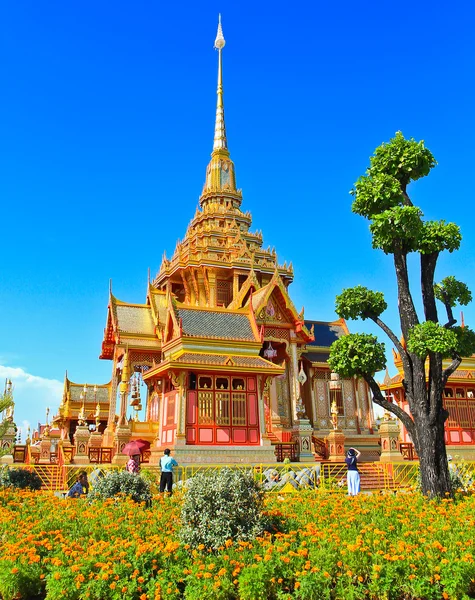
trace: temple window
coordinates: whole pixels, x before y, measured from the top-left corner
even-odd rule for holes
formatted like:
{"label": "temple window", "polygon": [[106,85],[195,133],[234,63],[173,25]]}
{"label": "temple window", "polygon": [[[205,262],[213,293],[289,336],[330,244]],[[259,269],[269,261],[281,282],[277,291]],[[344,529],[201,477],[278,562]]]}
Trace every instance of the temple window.
{"label": "temple window", "polygon": [[199,379],[199,389],[209,389],[213,387],[213,382],[211,377],[209,376],[200,376]]}
{"label": "temple window", "polygon": [[233,378],[232,381],[232,389],[235,390],[245,390],[245,380],[242,378]]}
{"label": "temple window", "polygon": [[232,297],[232,292],[231,281],[223,280],[217,280],[216,284],[217,286],[217,305],[226,307],[230,304]]}
{"label": "temple window", "polygon": [[331,401],[335,400],[338,411],[338,415],[343,416],[344,416],[344,411],[343,396],[342,389],[336,389],[330,391]]}
{"label": "temple window", "polygon": [[452,388],[445,388],[444,391],[444,396],[448,398],[452,398],[453,396],[453,392]]}
{"label": "temple window", "polygon": [[216,389],[221,390],[225,389],[229,389],[229,379],[226,377],[217,377],[216,380]]}
{"label": "temple window", "polygon": [[246,393],[233,393],[232,400],[232,417],[234,425],[246,425]]}
{"label": "temple window", "polygon": [[230,392],[216,392],[216,425],[230,425]]}
{"label": "temple window", "polygon": [[202,425],[205,424],[211,424],[214,422],[213,407],[213,402],[214,396],[213,392],[198,392],[198,424]]}
{"label": "temple window", "polygon": [[456,397],[459,398],[464,398],[465,396],[465,392],[464,388],[456,388]]}
{"label": "temple window", "polygon": [[467,390],[467,398],[471,399],[475,398],[475,389],[472,388]]}

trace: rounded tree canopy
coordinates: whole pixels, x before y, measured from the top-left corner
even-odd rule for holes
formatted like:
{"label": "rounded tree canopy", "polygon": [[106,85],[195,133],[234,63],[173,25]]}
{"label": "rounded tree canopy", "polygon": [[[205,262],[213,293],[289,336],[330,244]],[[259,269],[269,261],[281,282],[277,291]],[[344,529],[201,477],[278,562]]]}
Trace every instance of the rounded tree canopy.
{"label": "rounded tree canopy", "polygon": [[384,143],[379,146],[370,160],[370,165],[369,172],[372,176],[378,173],[383,173],[391,175],[398,180],[404,189],[410,181],[414,181],[428,175],[431,169],[437,164],[432,153],[425,147],[423,139],[418,142],[413,138],[409,139],[405,139],[402,132],[398,131],[395,135],[388,143]]}
{"label": "rounded tree canopy", "polygon": [[341,376],[346,377],[372,375],[376,372],[382,370],[386,367],[385,345],[377,340],[374,335],[366,334],[350,334],[340,338],[333,343],[330,349],[330,354],[328,362],[332,370]]}
{"label": "rounded tree canopy", "polygon": [[355,319],[360,318],[364,320],[368,318],[377,318],[386,310],[387,306],[382,292],[375,292],[363,286],[354,286],[356,287],[344,289],[341,294],[336,297],[336,312],[339,317],[346,319]]}
{"label": "rounded tree canopy", "polygon": [[411,329],[407,341],[407,349],[412,353],[424,359],[429,353],[439,353],[445,357],[451,356],[457,346],[457,336],[451,329],[445,328],[441,325],[432,321],[426,321],[426,322],[418,324]]}
{"label": "rounded tree canopy", "polygon": [[449,306],[453,307],[457,304],[464,305],[468,305],[472,300],[472,295],[469,289],[465,283],[456,280],[454,276],[448,276],[439,283],[434,285],[434,291],[436,298],[445,304],[448,303]]}

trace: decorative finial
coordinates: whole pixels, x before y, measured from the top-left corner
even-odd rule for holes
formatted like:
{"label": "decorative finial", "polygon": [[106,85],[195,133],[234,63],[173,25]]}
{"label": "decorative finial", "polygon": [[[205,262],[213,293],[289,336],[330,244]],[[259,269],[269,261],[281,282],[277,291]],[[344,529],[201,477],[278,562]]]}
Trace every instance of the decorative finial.
{"label": "decorative finial", "polygon": [[219,15],[217,34],[214,44],[214,48],[218,50],[219,55],[218,62],[218,74],[217,97],[216,119],[215,126],[215,133],[214,138],[213,151],[218,150],[227,150],[227,143],[224,116],[223,83],[222,85],[222,50],[225,45],[225,41],[222,30],[221,21],[221,15]]}
{"label": "decorative finial", "polygon": [[217,35],[214,44],[214,48],[217,49],[221,50],[225,45],[225,40],[223,34],[221,22],[221,14],[219,14],[218,19],[218,24]]}

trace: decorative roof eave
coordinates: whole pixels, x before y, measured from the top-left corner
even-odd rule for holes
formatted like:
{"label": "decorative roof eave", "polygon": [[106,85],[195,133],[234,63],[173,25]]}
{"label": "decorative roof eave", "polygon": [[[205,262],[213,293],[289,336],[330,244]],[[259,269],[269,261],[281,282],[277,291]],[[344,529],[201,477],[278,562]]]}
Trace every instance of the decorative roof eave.
{"label": "decorative roof eave", "polygon": [[163,344],[166,345],[166,343],[171,341],[177,337],[180,335],[175,335],[175,332],[179,332],[180,326],[177,314],[176,301],[170,291],[167,294],[167,315],[165,325],[163,332]]}
{"label": "decorative roof eave", "polygon": [[[252,266],[249,274],[236,297],[229,306],[230,309],[242,308],[242,303],[246,295],[251,289],[258,290],[260,287],[258,280],[253,267]],[[252,308],[252,303],[250,303],[250,304]]]}
{"label": "decorative roof eave", "polygon": [[133,334],[129,337],[123,336],[117,346],[123,348],[128,347],[132,349],[141,348],[146,348],[148,351],[156,349],[157,352],[161,352],[162,346],[161,340],[156,337],[144,336],[139,336],[139,334]]}
{"label": "decorative roof eave", "polygon": [[265,286],[258,291],[263,294],[261,294],[256,305],[253,308],[255,314],[258,314],[262,308],[266,306],[268,301],[274,290],[278,290],[285,304],[285,307],[294,324],[297,333],[300,333],[304,341],[313,341],[314,338],[312,334],[304,325],[303,308],[300,314],[297,311],[291,299],[279,273],[276,269],[271,281]]}
{"label": "decorative roof eave", "polygon": [[149,279],[147,289],[147,303],[151,308],[153,318],[156,328],[164,325],[160,319],[160,315],[155,304],[153,300],[153,296],[163,297],[166,305],[166,297],[167,293],[166,291],[155,288]]}
{"label": "decorative roof eave", "polygon": [[257,356],[262,346],[260,341],[256,342],[239,340],[211,340],[207,338],[185,337],[181,338],[175,338],[162,348],[163,354],[168,357],[171,356],[174,358],[186,352],[191,352],[197,353],[207,352],[217,354],[230,353],[234,355],[247,356]]}
{"label": "decorative roof eave", "polygon": [[99,389],[104,389],[106,388],[111,389],[112,381],[104,384],[84,383],[79,383],[71,381],[66,374],[65,379],[65,390],[67,389],[69,391],[71,387],[84,388],[85,384],[88,390],[90,389],[92,390],[95,386]]}
{"label": "decorative roof eave", "polygon": [[112,359],[114,354],[114,347],[119,338],[116,326],[116,316],[114,313],[114,307],[115,299],[110,289],[109,294],[109,298],[107,319],[101,349],[100,359]]}
{"label": "decorative roof eave", "polygon": [[285,367],[271,363],[265,366],[258,365],[254,366],[246,366],[233,363],[233,356],[235,359],[242,358],[236,355],[223,355],[225,358],[222,363],[215,364],[196,361],[181,362],[177,359],[164,361],[159,365],[143,374],[143,381],[152,380],[170,371],[186,371],[192,369],[196,370],[241,373],[251,373],[271,375],[282,375],[285,371]]}

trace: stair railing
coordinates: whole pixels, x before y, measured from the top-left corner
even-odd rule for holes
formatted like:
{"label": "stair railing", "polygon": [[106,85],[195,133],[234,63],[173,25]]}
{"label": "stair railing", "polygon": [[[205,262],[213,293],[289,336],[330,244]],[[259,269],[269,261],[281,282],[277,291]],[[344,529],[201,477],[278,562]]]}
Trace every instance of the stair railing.
{"label": "stair railing", "polygon": [[319,438],[312,436],[312,441],[314,448],[314,452],[324,460],[328,458],[328,448],[327,443],[323,440]]}

